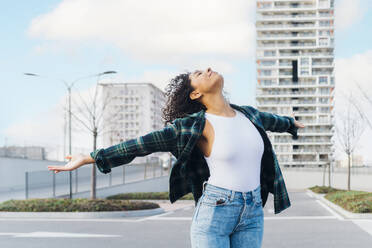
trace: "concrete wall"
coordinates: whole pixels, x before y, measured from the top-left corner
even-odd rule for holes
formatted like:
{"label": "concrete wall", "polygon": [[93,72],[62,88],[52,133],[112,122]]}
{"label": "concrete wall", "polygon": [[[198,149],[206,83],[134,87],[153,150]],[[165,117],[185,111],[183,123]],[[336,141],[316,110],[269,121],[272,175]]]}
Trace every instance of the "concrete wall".
{"label": "concrete wall", "polygon": [[[324,169],[314,168],[281,168],[282,173],[288,190],[302,190],[306,188],[311,187],[316,185],[323,186],[323,181]],[[372,168],[353,168],[351,175],[350,184],[351,190],[359,190],[372,192]],[[335,168],[331,173],[331,186],[342,189],[347,189],[347,168]],[[328,186],[328,169],[325,174],[325,186]]]}

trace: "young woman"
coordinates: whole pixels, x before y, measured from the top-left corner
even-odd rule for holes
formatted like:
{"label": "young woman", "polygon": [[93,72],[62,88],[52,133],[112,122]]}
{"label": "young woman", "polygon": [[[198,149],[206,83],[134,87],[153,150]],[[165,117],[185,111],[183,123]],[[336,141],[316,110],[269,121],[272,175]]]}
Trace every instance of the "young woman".
{"label": "young woman", "polygon": [[[143,156],[156,151],[171,151],[178,159],[176,163],[172,168],[170,179],[170,198],[172,203],[189,191],[187,178],[181,185],[183,175],[188,175],[193,183],[192,190],[196,204],[192,219],[190,234],[192,247],[236,247],[261,247],[263,234],[263,207],[266,201],[268,192],[274,193],[276,214],[290,205],[281,173],[270,143],[262,130],[267,130],[281,132],[288,132],[297,137],[297,128],[306,127],[296,120],[292,113],[292,118],[258,111],[252,107],[230,104],[223,94],[224,81],[222,76],[209,68],[203,71],[197,70],[192,73],[181,74],[174,78],[166,89],[167,103],[163,110],[163,114],[167,122],[171,123],[170,127],[133,139],[125,141],[121,144],[104,149],[98,149],[88,156],[80,155],[65,157],[73,160],[64,166],[48,166],[49,170],[54,170],[55,172],[73,170],[85,164],[96,163],[100,171],[104,173],[109,173],[113,167],[128,163],[138,156]],[[203,163],[207,163],[207,168],[203,170]],[[187,163],[188,158],[184,157],[191,157],[191,162]],[[117,152],[119,148],[127,152]]]}

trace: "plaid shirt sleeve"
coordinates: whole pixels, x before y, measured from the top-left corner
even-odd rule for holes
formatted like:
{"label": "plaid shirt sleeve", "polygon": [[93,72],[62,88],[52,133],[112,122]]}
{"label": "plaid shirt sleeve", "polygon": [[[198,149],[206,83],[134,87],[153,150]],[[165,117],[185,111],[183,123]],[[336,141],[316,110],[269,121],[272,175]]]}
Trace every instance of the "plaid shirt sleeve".
{"label": "plaid shirt sleeve", "polygon": [[153,131],[145,135],[130,139],[120,143],[116,145],[111,146],[107,148],[99,148],[89,154],[94,159],[97,166],[100,171],[105,174],[111,172],[111,168],[126,164],[132,161],[135,157],[140,156],[142,157],[155,152],[165,152],[175,150],[178,134],[178,130],[175,123],[174,122],[159,130]]}
{"label": "plaid shirt sleeve", "polygon": [[265,129],[266,130],[274,132],[287,132],[291,134],[293,139],[298,139],[298,137],[297,133],[298,127],[295,126],[293,117],[277,115],[277,114],[266,112],[256,110],[259,112],[259,116],[263,125]]}

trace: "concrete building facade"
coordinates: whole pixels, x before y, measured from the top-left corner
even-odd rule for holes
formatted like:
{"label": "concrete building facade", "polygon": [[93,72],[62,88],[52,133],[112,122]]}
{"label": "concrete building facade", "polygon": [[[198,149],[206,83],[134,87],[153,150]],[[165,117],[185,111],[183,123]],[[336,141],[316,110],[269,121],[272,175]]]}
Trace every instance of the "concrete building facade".
{"label": "concrete building facade", "polygon": [[304,0],[300,1],[288,0],[256,0],[256,56],[257,70],[256,105],[259,110],[290,116],[293,111],[297,120],[303,123],[307,127],[298,131],[299,139],[293,140],[288,133],[268,133],[277,154],[279,164],[286,167],[323,166],[334,165],[335,160],[333,139],[334,129],[334,89],[335,85],[334,68],[334,0]]}
{"label": "concrete building facade", "polygon": [[[102,89],[102,106],[106,106],[103,112],[103,127],[105,131],[103,134],[103,146],[106,147],[118,144],[126,140],[139,137],[152,131],[160,129],[164,127],[164,122],[161,117],[162,113],[161,109],[165,106],[165,95],[163,91],[151,83],[143,82],[134,83],[101,83]],[[138,157],[132,162],[141,163],[154,156],[150,155],[149,155],[144,157]],[[156,156],[163,156],[164,154],[160,152],[154,155]]]}

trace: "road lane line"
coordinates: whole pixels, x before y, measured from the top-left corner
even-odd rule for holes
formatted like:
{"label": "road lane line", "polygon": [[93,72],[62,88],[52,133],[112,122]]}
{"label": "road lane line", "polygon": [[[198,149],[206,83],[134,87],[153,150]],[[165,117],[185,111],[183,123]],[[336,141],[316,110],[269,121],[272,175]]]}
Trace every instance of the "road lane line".
{"label": "road lane line", "polygon": [[57,232],[36,232],[20,233],[8,232],[10,233],[2,232],[1,231],[0,235],[5,236],[12,236],[16,238],[23,237],[34,237],[45,238],[49,238],[53,237],[54,238],[58,237],[67,238],[82,238],[103,237],[122,237],[122,235],[118,235],[100,234],[79,233],[75,233]]}
{"label": "road lane line", "polygon": [[332,209],[320,200],[317,199],[316,202],[317,202],[326,209],[333,215],[340,220],[343,220],[341,221],[345,220],[345,218]]}

